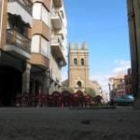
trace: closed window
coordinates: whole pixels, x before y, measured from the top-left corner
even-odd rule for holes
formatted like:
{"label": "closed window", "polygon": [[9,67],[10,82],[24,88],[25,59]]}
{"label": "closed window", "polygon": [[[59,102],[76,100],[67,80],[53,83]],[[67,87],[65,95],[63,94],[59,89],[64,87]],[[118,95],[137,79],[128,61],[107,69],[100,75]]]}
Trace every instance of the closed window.
{"label": "closed window", "polygon": [[39,20],[41,19],[41,3],[35,3],[33,7],[33,18]]}
{"label": "closed window", "polygon": [[49,28],[50,26],[50,14],[48,10],[40,3],[35,3],[33,7],[33,18],[38,20],[42,20]]}
{"label": "closed window", "polygon": [[41,38],[41,54],[47,57],[48,57],[48,52],[49,42],[45,39],[42,37]]}
{"label": "closed window", "polygon": [[35,35],[32,37],[31,48],[31,52],[38,53],[39,53],[40,49],[39,45],[40,47],[40,36],[39,35]]}

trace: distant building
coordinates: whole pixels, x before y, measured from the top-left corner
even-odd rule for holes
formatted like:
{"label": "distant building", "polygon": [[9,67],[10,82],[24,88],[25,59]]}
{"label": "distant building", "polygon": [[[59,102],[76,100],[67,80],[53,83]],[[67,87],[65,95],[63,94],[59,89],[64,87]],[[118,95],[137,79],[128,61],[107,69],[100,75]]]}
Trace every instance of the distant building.
{"label": "distant building", "polygon": [[95,90],[96,94],[100,94],[102,90],[101,89],[100,85],[96,82],[98,81],[93,81],[89,80],[89,70],[88,57],[89,53],[88,51],[88,47],[86,43],[80,44],[76,44],[70,43],[69,48],[69,59],[68,76],[68,81],[67,79],[64,83],[63,81],[63,85],[68,86],[72,89],[75,91],[73,92],[79,91],[77,90],[85,91],[86,88],[93,88]]}
{"label": "distant building", "polygon": [[111,98],[114,98],[116,96],[120,96],[125,95],[126,91],[125,93],[125,88],[124,75],[120,74],[117,75],[113,77],[109,78],[110,83],[109,84],[110,92],[111,96],[110,94]]}
{"label": "distant building", "polygon": [[133,94],[132,85],[132,72],[130,68],[129,68],[127,72],[127,75],[124,76],[125,84],[125,88],[126,94],[130,94],[128,95]]}

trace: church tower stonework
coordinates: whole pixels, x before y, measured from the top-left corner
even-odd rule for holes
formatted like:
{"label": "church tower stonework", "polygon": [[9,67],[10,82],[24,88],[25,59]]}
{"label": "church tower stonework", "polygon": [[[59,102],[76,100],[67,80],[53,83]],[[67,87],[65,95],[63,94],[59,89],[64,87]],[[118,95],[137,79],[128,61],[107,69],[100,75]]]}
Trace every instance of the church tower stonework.
{"label": "church tower stonework", "polygon": [[80,44],[74,44],[70,43],[69,48],[69,69],[68,67],[69,73],[68,71],[69,75],[68,74],[69,78],[69,87],[73,89],[75,91],[79,90],[84,91],[85,89],[85,88],[89,87],[89,72],[88,55],[88,48],[86,43]]}

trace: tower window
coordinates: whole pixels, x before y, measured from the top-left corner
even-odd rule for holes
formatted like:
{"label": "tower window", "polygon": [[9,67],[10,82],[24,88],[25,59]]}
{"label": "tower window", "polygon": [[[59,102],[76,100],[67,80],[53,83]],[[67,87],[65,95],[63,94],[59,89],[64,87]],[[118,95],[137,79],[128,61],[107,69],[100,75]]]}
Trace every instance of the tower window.
{"label": "tower window", "polygon": [[77,83],[77,87],[80,88],[82,87],[82,85],[81,81],[78,81]]}
{"label": "tower window", "polygon": [[84,65],[84,59],[82,57],[81,61],[81,65]]}
{"label": "tower window", "polygon": [[77,59],[75,57],[74,62],[74,64],[77,65]]}

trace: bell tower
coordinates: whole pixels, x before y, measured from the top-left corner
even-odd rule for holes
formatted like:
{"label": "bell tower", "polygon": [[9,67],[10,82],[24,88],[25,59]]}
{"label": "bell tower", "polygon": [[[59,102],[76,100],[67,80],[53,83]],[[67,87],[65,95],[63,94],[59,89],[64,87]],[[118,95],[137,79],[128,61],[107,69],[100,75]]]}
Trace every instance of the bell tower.
{"label": "bell tower", "polygon": [[70,43],[69,48],[69,69],[68,67],[69,73],[68,71],[69,75],[69,87],[73,89],[75,91],[79,90],[84,91],[86,87],[89,87],[89,73],[88,56],[88,48],[86,43],[78,44],[76,44]]}

